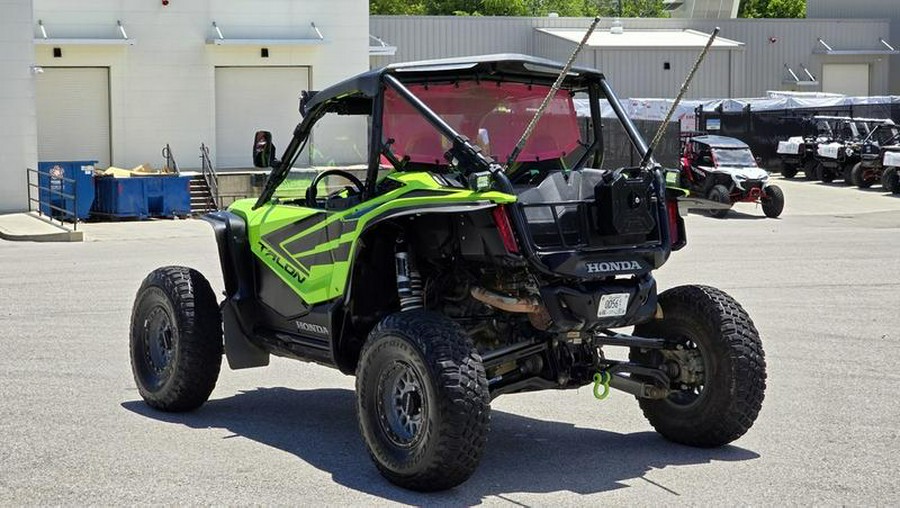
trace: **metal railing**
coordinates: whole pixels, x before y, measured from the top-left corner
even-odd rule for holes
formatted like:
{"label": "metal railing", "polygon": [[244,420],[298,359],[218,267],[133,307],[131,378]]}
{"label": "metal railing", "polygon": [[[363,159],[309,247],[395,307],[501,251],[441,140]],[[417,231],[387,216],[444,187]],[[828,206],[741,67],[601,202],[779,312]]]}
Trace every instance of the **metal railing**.
{"label": "metal railing", "polygon": [[169,169],[172,172],[176,174],[178,173],[178,167],[173,155],[169,144],[167,143],[162,151],[162,155],[165,160],[165,167]]}
{"label": "metal railing", "polygon": [[218,186],[218,178],[210,156],[208,147],[203,143],[201,143],[200,152],[201,150],[201,173],[203,178],[207,185],[209,192],[208,200],[211,208],[216,209],[221,208]]}
{"label": "metal railing", "polygon": [[[27,178],[29,211],[38,211],[39,216],[46,215],[51,221],[55,219],[59,221],[61,226],[65,227],[63,219],[68,218],[73,225],[72,229],[77,231],[77,224],[79,220],[77,212],[78,194],[78,188],[76,179],[66,177],[63,172],[45,172],[27,167]],[[41,176],[46,177],[47,187],[41,185]],[[65,192],[69,186],[69,183],[72,190],[71,194]],[[37,191],[37,198],[33,197],[33,190]],[[54,201],[53,197],[61,198]],[[36,210],[33,205],[37,204]],[[62,206],[58,206],[61,202]]]}

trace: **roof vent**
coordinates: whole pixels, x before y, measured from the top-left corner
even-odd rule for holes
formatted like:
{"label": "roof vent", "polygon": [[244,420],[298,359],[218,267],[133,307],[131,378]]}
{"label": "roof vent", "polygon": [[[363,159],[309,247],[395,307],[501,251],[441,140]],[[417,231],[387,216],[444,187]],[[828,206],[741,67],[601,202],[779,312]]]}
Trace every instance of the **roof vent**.
{"label": "roof vent", "polygon": [[616,18],[615,18],[610,29],[610,33],[613,34],[623,34],[624,30],[623,25],[620,19]]}

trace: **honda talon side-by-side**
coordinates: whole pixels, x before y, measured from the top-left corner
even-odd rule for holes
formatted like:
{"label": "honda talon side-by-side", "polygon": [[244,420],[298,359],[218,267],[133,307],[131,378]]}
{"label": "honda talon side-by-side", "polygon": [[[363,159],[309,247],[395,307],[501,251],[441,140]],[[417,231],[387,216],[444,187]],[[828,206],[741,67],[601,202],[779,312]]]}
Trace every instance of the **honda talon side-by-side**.
{"label": "honda talon side-by-side", "polygon": [[[259,199],[244,199],[206,217],[214,228],[226,292],[220,301],[203,275],[190,267],[170,266],[151,271],[138,290],[131,320],[130,357],[139,392],[148,405],[164,411],[191,411],[206,402],[216,383],[223,354],[232,370],[265,366],[272,355],[319,363],[355,377],[358,427],[375,467],[390,481],[409,490],[430,491],[452,488],[472,475],[482,457],[490,425],[492,400],[500,395],[548,389],[573,389],[593,384],[598,396],[614,388],[635,396],[649,423],[668,440],[698,447],[722,446],[739,438],[753,425],[765,396],[766,366],[759,334],[746,310],[725,292],[709,286],[687,285],[658,292],[653,272],[687,242],[679,205],[680,189],[667,186],[666,172],[648,154],[649,149],[601,72],[523,55],[497,55],[389,65],[301,97],[301,120],[279,159],[267,131],[256,133],[253,162],[272,169]],[[335,115],[356,115],[369,121],[368,158],[364,173],[332,168],[318,173],[306,188],[285,184],[316,123]],[[603,168],[604,135],[600,101],[608,100],[630,142],[647,162],[637,167]],[[581,128],[574,104],[575,96],[590,99],[589,129]],[[627,359],[613,359],[605,354],[613,347],[627,348]]]}
{"label": "honda talon side-by-side", "polygon": [[692,193],[722,204],[721,208],[709,208],[709,213],[714,217],[721,218],[726,216],[730,208],[737,202],[747,202],[761,204],[766,217],[777,218],[784,209],[784,195],[782,189],[776,185],[769,183],[769,174],[758,166],[756,159],[747,144],[735,138],[715,135],[686,135],[682,143],[683,148],[681,161],[680,186]]}

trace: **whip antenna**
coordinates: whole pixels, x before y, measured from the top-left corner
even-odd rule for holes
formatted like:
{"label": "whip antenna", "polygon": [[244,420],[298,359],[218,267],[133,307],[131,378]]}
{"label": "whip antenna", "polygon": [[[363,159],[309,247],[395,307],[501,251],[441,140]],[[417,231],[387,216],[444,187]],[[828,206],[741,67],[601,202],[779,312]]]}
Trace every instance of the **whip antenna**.
{"label": "whip antenna", "polygon": [[681,87],[681,88],[672,105],[669,109],[663,121],[660,125],[653,138],[649,147],[640,163],[640,167],[644,167],[649,161],[655,148],[661,140],[667,125],[679,104],[687,91],[692,80],[701,63],[702,63],[721,29],[717,26],[710,36],[706,44]]}
{"label": "whip antenna", "polygon": [[513,164],[524,147],[546,109],[561,86],[563,81],[573,65],[578,55],[585,45],[597,26],[600,20],[599,16],[595,17],[580,43],[576,47],[572,54],[541,104],[512,151],[507,161],[507,169]]}

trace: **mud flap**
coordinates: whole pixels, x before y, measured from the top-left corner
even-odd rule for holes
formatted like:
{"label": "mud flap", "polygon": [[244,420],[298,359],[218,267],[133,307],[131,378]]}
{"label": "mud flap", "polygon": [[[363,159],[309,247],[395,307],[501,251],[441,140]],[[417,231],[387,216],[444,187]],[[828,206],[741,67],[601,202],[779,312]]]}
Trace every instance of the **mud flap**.
{"label": "mud flap", "polygon": [[243,330],[238,320],[233,306],[230,302],[226,301],[222,308],[225,353],[230,369],[235,370],[266,366],[270,363],[270,354],[252,343]]}

